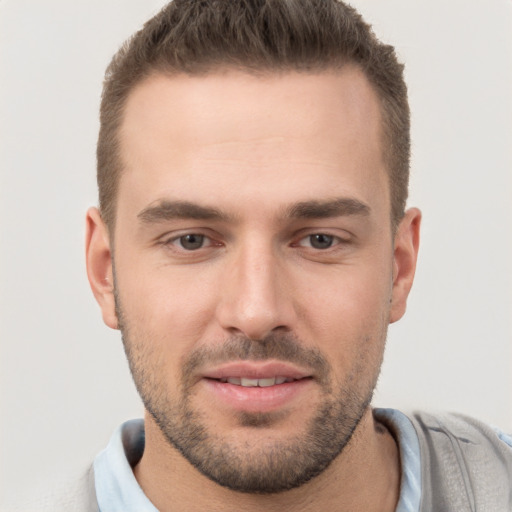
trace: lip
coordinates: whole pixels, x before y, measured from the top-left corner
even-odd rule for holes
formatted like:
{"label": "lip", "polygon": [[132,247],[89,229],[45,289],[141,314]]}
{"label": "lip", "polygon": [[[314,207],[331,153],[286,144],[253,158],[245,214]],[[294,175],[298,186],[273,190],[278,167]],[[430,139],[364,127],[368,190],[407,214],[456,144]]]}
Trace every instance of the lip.
{"label": "lip", "polygon": [[252,379],[263,379],[277,376],[281,376],[289,379],[300,380],[308,377],[312,377],[311,373],[305,371],[290,364],[282,362],[254,362],[232,362],[210,370],[204,371],[203,378],[218,380],[233,377],[241,378],[244,377]]}
{"label": "lip", "polygon": [[[205,372],[201,381],[204,389],[208,395],[209,402],[214,403],[224,408],[241,412],[264,413],[282,410],[291,405],[304,395],[313,383],[313,376],[309,373],[288,363],[278,362],[254,362],[232,362]],[[220,381],[230,377],[256,379],[272,378],[277,376],[284,377],[293,381],[266,387],[247,387]]]}

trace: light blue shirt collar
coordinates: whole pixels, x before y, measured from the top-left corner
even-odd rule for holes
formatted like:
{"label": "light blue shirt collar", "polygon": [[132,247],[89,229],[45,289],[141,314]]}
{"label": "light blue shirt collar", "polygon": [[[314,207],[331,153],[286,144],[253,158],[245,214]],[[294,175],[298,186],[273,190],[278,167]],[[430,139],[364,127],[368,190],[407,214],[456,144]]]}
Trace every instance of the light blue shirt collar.
{"label": "light blue shirt collar", "polygon": [[399,411],[394,409],[389,409],[377,408],[373,410],[375,419],[385,424],[395,437],[399,447],[401,463],[401,481],[399,501],[397,505],[396,512],[419,512],[421,501],[421,462],[420,449],[418,437],[413,425],[406,415]]}
{"label": "light blue shirt collar", "polygon": [[133,454],[139,448],[142,455],[144,444],[144,424],[143,419],[126,421],[113,434],[109,443],[105,449],[97,455],[94,461],[95,487],[100,512],[159,512],[146,496],[139,485],[133,473],[133,469],[128,460],[128,454]]}
{"label": "light blue shirt collar", "polygon": [[[95,484],[98,503],[100,512],[159,512],[143,492],[134,476],[132,468],[138,461],[142,455],[144,447],[144,427],[143,420],[131,420],[120,426],[114,433],[107,447],[97,455],[94,462]],[[407,417],[402,413],[393,409],[375,409],[374,414],[376,418],[387,426],[393,433],[397,440],[400,452],[402,472],[400,497],[396,512],[419,512],[421,496],[421,473],[419,441],[413,426]]]}

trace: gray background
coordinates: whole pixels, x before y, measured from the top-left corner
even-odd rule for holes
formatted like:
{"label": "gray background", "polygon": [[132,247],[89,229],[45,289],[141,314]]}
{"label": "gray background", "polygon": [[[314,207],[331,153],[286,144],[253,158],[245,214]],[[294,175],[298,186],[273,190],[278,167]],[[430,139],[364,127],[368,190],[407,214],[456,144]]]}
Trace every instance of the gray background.
{"label": "gray background", "polygon": [[[119,44],[164,3],[156,0],[53,0],[49,1],[5,0],[0,1],[0,413],[0,505],[56,478],[80,470],[105,445],[112,431],[124,420],[142,415],[142,408],[128,374],[119,334],[104,327],[86,280],[83,243],[85,207],[96,203],[95,168],[95,143],[98,127],[97,112],[104,68]],[[375,404],[406,409],[417,408],[459,410],[512,430],[511,373],[512,305],[512,99],[512,3],[508,0],[453,1],[361,0],[353,2],[370,21],[381,38],[394,44],[406,64],[413,118],[413,160],[410,204],[420,206],[424,213],[423,236],[417,277],[405,319],[390,328],[387,354]]]}

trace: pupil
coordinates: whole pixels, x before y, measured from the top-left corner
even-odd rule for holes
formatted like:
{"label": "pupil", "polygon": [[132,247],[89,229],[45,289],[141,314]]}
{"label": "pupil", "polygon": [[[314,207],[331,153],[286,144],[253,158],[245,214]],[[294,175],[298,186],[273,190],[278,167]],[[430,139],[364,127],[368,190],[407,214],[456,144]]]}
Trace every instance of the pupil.
{"label": "pupil", "polygon": [[202,247],[204,239],[203,235],[190,234],[180,237],[180,242],[183,248],[190,250],[198,249]]}
{"label": "pupil", "polygon": [[333,242],[333,236],[322,234],[315,234],[310,237],[310,240],[312,247],[319,249],[325,249],[331,247],[331,246]]}

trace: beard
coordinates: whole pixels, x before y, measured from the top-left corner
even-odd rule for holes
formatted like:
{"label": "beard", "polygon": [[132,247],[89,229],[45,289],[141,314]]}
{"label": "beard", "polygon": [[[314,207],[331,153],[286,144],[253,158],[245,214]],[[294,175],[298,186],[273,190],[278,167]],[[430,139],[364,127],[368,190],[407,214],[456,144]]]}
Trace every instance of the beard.
{"label": "beard", "polygon": [[[182,360],[178,391],[171,397],[165,362],[150,339],[141,332],[136,337],[122,313],[118,296],[116,306],[125,350],[134,382],[145,407],[171,447],[179,451],[185,459],[201,473],[219,485],[238,492],[258,494],[278,493],[301,486],[324,471],[346,447],[370,404],[379,373],[381,360],[377,365],[370,363],[374,359],[367,354],[372,343],[368,337],[358,340],[362,348],[352,371],[340,382],[334,383],[332,367],[319,350],[307,347],[289,332],[275,332],[261,340],[254,340],[241,336],[229,338],[223,344],[197,348]],[[235,439],[230,432],[213,432],[208,423],[208,413],[194,406],[193,378],[202,365],[236,361],[262,361],[272,359],[295,363],[312,370],[321,389],[321,399],[312,416],[310,410],[305,410],[305,426],[299,434],[282,439],[273,437],[270,429],[283,419],[283,412],[256,413],[242,412],[237,414],[238,428],[252,429],[245,442]]]}

